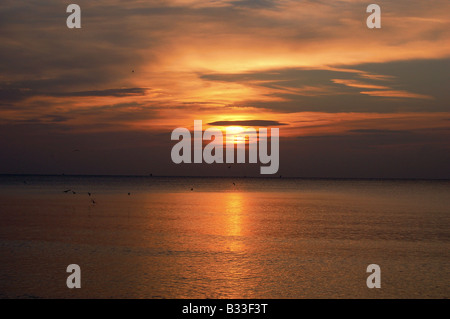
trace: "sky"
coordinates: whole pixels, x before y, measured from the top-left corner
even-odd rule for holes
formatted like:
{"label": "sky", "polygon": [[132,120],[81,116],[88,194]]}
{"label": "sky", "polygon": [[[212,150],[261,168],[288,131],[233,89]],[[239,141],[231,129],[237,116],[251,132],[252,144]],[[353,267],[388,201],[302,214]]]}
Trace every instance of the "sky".
{"label": "sky", "polygon": [[194,120],[202,120],[204,129],[215,127],[223,129],[228,125],[258,128],[278,127],[280,131],[280,175],[297,177],[354,178],[450,178],[450,2],[446,0],[421,0],[375,1],[381,8],[381,29],[368,29],[366,8],[371,2],[352,0],[330,1],[256,0],[76,1],[81,8],[81,29],[68,29],[66,25],[68,2],[44,0],[37,1],[3,0],[0,12],[0,174],[77,174],[241,176],[259,176],[259,164],[236,164],[230,169],[224,164],[173,164],[169,155],[175,142],[170,139],[171,132],[179,126],[193,130]]}

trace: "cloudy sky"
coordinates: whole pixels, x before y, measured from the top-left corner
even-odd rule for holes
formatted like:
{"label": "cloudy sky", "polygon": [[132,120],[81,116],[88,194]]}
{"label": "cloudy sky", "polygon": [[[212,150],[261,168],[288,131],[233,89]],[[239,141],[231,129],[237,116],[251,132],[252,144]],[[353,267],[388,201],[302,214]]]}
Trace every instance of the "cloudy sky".
{"label": "cloudy sky", "polygon": [[355,0],[328,1],[258,0],[76,1],[81,8],[81,29],[68,29],[66,7],[72,2],[3,0],[0,12],[0,173],[63,174],[258,175],[260,165],[234,165],[232,174],[224,165],[189,164],[176,165],[171,162],[170,151],[175,142],[170,139],[170,132],[177,127],[193,128],[194,119],[203,120],[204,128],[231,125],[280,128],[280,174],[285,176],[332,177],[450,178],[450,2],[446,0],[375,1],[382,9],[382,29],[368,29],[366,8],[371,2]]}

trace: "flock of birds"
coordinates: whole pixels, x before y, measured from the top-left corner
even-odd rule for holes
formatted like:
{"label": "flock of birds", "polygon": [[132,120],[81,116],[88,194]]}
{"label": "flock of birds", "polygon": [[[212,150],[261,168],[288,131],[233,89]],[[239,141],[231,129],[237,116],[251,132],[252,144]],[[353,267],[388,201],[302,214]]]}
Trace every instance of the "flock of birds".
{"label": "flock of birds", "polygon": [[[63,191],[64,193],[68,193],[77,194],[76,192],[71,189],[68,189]],[[93,204],[95,205],[97,203],[94,198],[91,198],[92,205]],[[90,198],[92,194],[93,193],[88,192],[87,193]],[[128,193],[129,195],[131,194],[129,193]]]}
{"label": "flock of birds", "polygon": [[[70,193],[75,194],[77,193],[71,189],[67,189],[62,192],[66,193]],[[95,199],[91,198],[91,201],[94,206],[97,202],[96,203]],[[87,193],[90,198],[92,194],[89,192],[87,192]],[[195,188],[191,187],[190,191],[194,191],[194,189]],[[229,164],[228,169],[231,169],[232,166],[230,165]],[[236,186],[236,184],[237,183],[233,182],[233,186]],[[132,193],[128,192],[128,196],[131,196],[131,194]],[[153,176],[153,174],[149,174],[149,176]],[[75,151],[79,151],[78,148],[77,150],[73,150]],[[131,71],[134,73],[134,70]],[[26,181],[23,182],[26,184]]]}
{"label": "flock of birds", "polygon": [[[77,194],[76,192],[70,189],[68,189],[63,191],[64,193],[68,193]],[[96,204],[97,203],[94,198],[91,198],[91,200],[92,204]],[[87,193],[90,198],[92,194],[93,193],[88,192]],[[128,192],[128,196],[131,196],[131,194],[132,193]],[[192,186],[190,190],[193,191],[194,189]],[[236,186],[235,182],[231,183],[235,186]]]}
{"label": "flock of birds", "polygon": [[[75,194],[77,193],[71,189],[67,189],[62,192],[66,193],[70,193]],[[95,205],[97,203],[94,198],[91,198],[91,203]],[[87,193],[90,198],[92,194],[93,193],[88,192]],[[194,191],[194,189],[195,188],[191,187],[190,191]],[[236,183],[234,182],[232,182],[233,186],[236,186]],[[128,192],[128,196],[131,196],[131,194],[132,193]],[[232,168],[230,167],[232,166],[228,166],[228,169]],[[153,176],[153,174],[150,174],[150,176]],[[282,176],[280,175],[279,177],[281,178]],[[23,182],[26,184],[26,181]],[[134,73],[134,70],[133,71]]]}
{"label": "flock of birds", "polygon": [[[62,192],[67,193],[77,194],[76,192],[71,189],[67,189]],[[93,203],[94,205],[97,204],[97,203],[94,198],[91,198],[92,205]],[[90,198],[92,195],[92,193],[88,192],[87,191],[87,194]],[[128,192],[128,196],[131,196],[131,194],[132,193]]]}

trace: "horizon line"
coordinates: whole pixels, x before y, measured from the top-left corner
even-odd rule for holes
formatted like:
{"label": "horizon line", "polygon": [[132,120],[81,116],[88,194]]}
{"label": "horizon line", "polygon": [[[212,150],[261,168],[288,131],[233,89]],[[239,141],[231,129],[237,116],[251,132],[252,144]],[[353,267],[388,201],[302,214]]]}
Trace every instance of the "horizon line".
{"label": "horizon line", "polygon": [[145,175],[111,174],[44,174],[33,174],[21,173],[17,174],[13,173],[0,173],[0,177],[15,176],[50,177],[127,177],[150,178],[239,178],[262,179],[293,179],[316,180],[406,180],[429,181],[450,181],[450,178],[427,178],[405,177],[311,177],[289,176],[284,176],[281,174],[274,176],[212,176],[190,175],[159,175],[149,174]]}

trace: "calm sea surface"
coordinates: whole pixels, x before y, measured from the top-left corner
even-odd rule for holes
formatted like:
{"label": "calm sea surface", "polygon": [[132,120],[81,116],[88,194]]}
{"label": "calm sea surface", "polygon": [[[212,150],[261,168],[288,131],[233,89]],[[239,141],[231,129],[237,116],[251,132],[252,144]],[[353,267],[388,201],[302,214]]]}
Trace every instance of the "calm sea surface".
{"label": "calm sea surface", "polygon": [[[325,180],[242,178],[86,177],[63,176],[0,176],[0,298],[450,298],[450,181],[343,180]],[[66,285],[66,266],[77,263],[81,268],[82,289],[68,289]],[[366,285],[368,264],[378,264],[381,268],[381,289],[369,289]]]}

